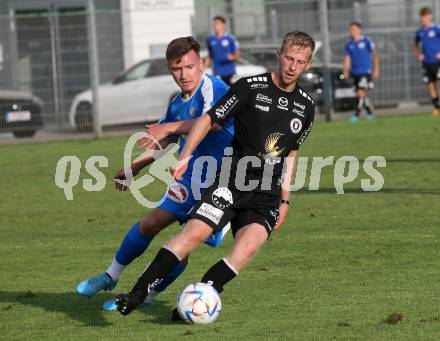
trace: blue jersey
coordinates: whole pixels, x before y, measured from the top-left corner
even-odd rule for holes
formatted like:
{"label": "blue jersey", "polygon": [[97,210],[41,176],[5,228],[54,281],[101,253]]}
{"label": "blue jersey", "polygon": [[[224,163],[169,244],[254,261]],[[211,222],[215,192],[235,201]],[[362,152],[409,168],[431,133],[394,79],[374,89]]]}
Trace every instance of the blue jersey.
{"label": "blue jersey", "polygon": [[374,44],[370,38],[362,36],[359,40],[350,39],[347,43],[344,50],[344,56],[350,56],[351,60],[351,75],[355,76],[371,74],[373,65],[372,64],[372,55],[374,51]]}
{"label": "blue jersey", "polygon": [[232,55],[239,50],[239,44],[235,37],[229,34],[226,34],[219,38],[215,35],[209,36],[207,40],[207,47],[210,53],[212,59],[213,65],[213,71],[215,75],[221,76],[229,76],[235,74],[235,62],[228,59],[228,55]]}
{"label": "blue jersey", "polygon": [[[222,80],[212,76],[204,75],[201,83],[193,95],[188,99],[183,99],[180,93],[173,99],[168,108],[166,115],[158,123],[163,123],[177,121],[185,121],[200,117],[204,113],[205,113],[222,97],[226,94],[228,87]],[[193,156],[189,162],[187,171],[183,177],[191,178],[193,170],[194,163],[196,159],[202,156],[211,156],[215,158],[218,166],[220,166],[225,147],[230,146],[234,133],[234,129],[233,120],[230,120],[220,131],[207,133],[207,135],[193,152]],[[181,152],[184,146],[186,136],[180,136],[179,139],[180,148],[179,152]],[[206,174],[203,174],[201,179],[203,182]]]}
{"label": "blue jersey", "polygon": [[431,27],[427,28],[422,27],[416,32],[415,41],[416,45],[421,43],[421,48],[424,55],[425,55],[425,59],[423,61],[424,64],[430,64],[435,63],[440,61],[440,59],[436,57],[436,54],[440,53],[440,26],[436,25],[432,25]]}

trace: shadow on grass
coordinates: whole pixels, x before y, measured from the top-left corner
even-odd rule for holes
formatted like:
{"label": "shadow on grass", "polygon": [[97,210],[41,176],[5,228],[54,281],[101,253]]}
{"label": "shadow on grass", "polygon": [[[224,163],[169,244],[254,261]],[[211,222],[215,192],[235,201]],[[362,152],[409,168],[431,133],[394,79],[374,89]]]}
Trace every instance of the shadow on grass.
{"label": "shadow on grass", "polygon": [[[0,291],[0,314],[6,314],[13,309],[17,305],[37,307],[49,312],[60,312],[65,314],[71,319],[76,320],[88,326],[99,327],[105,327],[114,324],[106,319],[105,315],[114,314],[120,315],[116,312],[106,312],[102,310],[102,304],[106,301],[114,298],[116,294],[106,293],[101,293],[92,298],[88,298],[81,296],[74,292],[57,293],[35,292],[28,291],[24,292],[20,292]],[[134,317],[140,313],[147,315],[152,318],[140,321],[144,322],[162,324],[172,324],[170,319],[172,307],[165,302],[157,301],[153,306],[141,309],[126,318]]]}

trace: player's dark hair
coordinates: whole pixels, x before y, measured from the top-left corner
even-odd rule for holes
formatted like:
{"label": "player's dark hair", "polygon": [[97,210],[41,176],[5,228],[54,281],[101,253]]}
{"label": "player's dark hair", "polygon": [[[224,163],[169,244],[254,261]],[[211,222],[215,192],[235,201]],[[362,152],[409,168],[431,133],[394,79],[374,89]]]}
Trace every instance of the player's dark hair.
{"label": "player's dark hair", "polygon": [[172,60],[179,60],[186,54],[192,50],[200,57],[200,46],[196,39],[191,36],[176,38],[169,43],[166,50],[166,57],[168,64]]}
{"label": "player's dark hair", "polygon": [[224,23],[223,24],[227,23],[226,22],[226,20],[223,16],[217,15],[213,18],[214,22],[216,20],[218,20]]}
{"label": "player's dark hair", "polygon": [[304,32],[300,31],[293,31],[286,34],[283,39],[281,47],[281,52],[287,46],[296,46],[302,49],[310,48],[312,52],[313,53],[315,49],[315,42],[313,38],[311,36]]}
{"label": "player's dark hair", "polygon": [[351,21],[349,25],[350,27],[352,26],[356,26],[361,29],[362,27],[361,23],[356,21],[352,21],[352,23]]}
{"label": "player's dark hair", "polygon": [[432,9],[429,7],[423,7],[419,10],[419,14],[421,18],[422,17],[429,14],[432,14]]}

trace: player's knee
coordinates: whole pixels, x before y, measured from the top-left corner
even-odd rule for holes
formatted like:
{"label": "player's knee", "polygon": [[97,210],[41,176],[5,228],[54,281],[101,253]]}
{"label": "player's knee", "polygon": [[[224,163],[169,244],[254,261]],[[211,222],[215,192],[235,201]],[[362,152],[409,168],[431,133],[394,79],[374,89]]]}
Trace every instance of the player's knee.
{"label": "player's knee", "polygon": [[248,243],[246,243],[243,248],[243,255],[244,255],[246,259],[252,258],[257,252],[259,248],[257,244],[258,243],[250,242]]}
{"label": "player's knee", "polygon": [[158,234],[163,228],[163,227],[158,219],[154,217],[149,217],[147,218],[142,220],[139,225],[139,229],[141,234],[144,235],[149,235],[149,236]]}

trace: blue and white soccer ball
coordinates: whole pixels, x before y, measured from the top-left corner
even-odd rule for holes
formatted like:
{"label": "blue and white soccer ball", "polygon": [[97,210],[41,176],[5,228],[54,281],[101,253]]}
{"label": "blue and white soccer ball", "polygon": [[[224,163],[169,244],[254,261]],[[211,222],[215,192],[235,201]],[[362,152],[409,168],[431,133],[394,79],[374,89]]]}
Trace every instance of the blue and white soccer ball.
{"label": "blue and white soccer ball", "polygon": [[217,291],[211,286],[205,283],[194,283],[187,286],[179,295],[177,301],[177,307],[179,314],[184,321],[191,324],[206,324],[214,322],[217,318],[221,310],[221,300]]}

